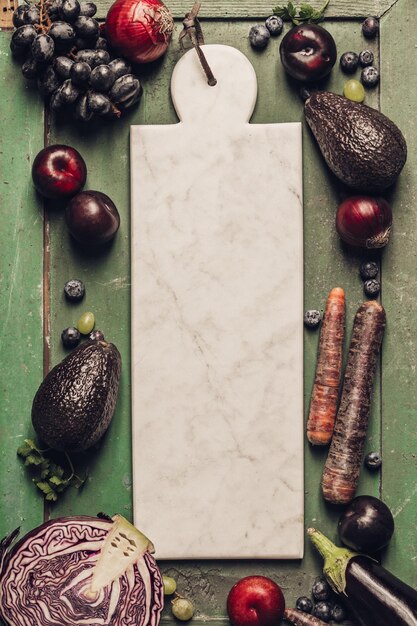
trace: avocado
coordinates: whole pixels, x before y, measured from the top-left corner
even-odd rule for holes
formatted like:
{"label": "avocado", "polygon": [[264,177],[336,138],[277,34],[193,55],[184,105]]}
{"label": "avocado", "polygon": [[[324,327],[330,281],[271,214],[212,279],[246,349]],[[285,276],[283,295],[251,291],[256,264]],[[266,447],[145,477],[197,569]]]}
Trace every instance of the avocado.
{"label": "avocado", "polygon": [[103,340],[88,340],[76,348],[47,374],[35,395],[32,407],[32,424],[40,439],[53,449],[68,452],[83,451],[96,444],[106,431],[114,413],[118,392],[121,369],[121,356],[116,346]]}
{"label": "avocado", "polygon": [[407,156],[407,147],[404,137],[398,127],[382,113],[366,105],[354,102],[337,94],[317,91],[306,100],[304,111],[306,120],[329,167],[338,178],[349,187],[368,192],[380,192],[393,184],[404,166]]}

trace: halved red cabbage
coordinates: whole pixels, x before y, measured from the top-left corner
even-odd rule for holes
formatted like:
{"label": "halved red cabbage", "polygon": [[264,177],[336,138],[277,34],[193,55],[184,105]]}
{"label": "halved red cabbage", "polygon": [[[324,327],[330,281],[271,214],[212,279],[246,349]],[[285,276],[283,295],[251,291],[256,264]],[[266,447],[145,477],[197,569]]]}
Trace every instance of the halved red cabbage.
{"label": "halved red cabbage", "polygon": [[161,574],[154,558],[149,552],[154,548],[148,539],[121,516],[115,516],[112,520],[83,516],[60,518],[47,522],[31,531],[11,548],[11,544],[17,535],[16,531],[4,539],[0,547],[0,616],[8,626],[157,626],[163,606],[163,586]]}

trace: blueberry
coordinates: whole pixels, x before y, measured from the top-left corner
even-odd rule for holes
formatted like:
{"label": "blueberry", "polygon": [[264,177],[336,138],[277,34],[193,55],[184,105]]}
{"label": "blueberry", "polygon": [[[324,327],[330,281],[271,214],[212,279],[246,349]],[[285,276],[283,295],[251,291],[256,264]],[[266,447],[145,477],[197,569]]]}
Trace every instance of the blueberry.
{"label": "blueberry", "polygon": [[317,328],[319,326],[321,319],[321,315],[320,311],[316,310],[307,310],[304,315],[304,323],[306,327],[313,329]]}
{"label": "blueberry", "polygon": [[85,285],[81,280],[77,279],[71,279],[65,283],[64,288],[64,292],[66,297],[69,301],[76,302],[81,301],[85,294]]}
{"label": "blueberry", "polygon": [[331,608],[331,619],[338,623],[343,622],[346,618],[346,612],[343,606],[339,604],[334,604]]}
{"label": "blueberry", "polygon": [[360,275],[363,280],[371,279],[375,278],[378,274],[379,269],[377,263],[372,261],[367,261],[369,262],[365,262],[361,263],[359,271],[360,271]]}
{"label": "blueberry", "polygon": [[364,290],[365,294],[369,297],[375,297],[379,294],[381,285],[380,284],[379,280],[375,279],[370,279],[364,282]]}
{"label": "blueberry", "polygon": [[313,598],[317,601],[324,601],[329,599],[331,595],[331,588],[326,579],[322,577],[318,577],[313,584],[312,588],[312,592]]}
{"label": "blueberry", "polygon": [[357,53],[350,51],[343,53],[340,59],[340,66],[343,72],[350,74],[355,72],[358,66],[359,62],[359,57]]}
{"label": "blueberry", "polygon": [[364,50],[359,53],[359,62],[362,67],[364,67],[372,65],[374,61],[374,55],[372,51],[368,50]]}
{"label": "blueberry", "polygon": [[81,337],[80,333],[77,328],[72,327],[68,327],[62,331],[61,335],[62,343],[65,348],[73,348],[77,346],[79,342]]}
{"label": "blueberry", "polygon": [[313,603],[311,599],[305,596],[300,596],[296,601],[296,608],[301,611],[307,613],[311,613],[313,609]]}
{"label": "blueberry", "polygon": [[258,24],[250,28],[249,35],[249,40],[252,46],[256,48],[265,48],[270,38],[270,33],[268,29],[265,25]]}
{"label": "blueberry", "polygon": [[377,470],[381,467],[382,463],[382,459],[380,454],[376,451],[372,451],[367,454],[364,461],[366,467],[371,470]]}
{"label": "blueberry", "polygon": [[369,39],[374,38],[378,34],[379,30],[379,22],[377,18],[372,16],[369,16],[363,21],[362,26],[362,31],[364,36]]}
{"label": "blueberry", "polygon": [[283,29],[283,22],[282,18],[275,15],[271,15],[266,19],[265,24],[265,25],[272,36],[275,36],[280,35]]}
{"label": "blueberry", "polygon": [[379,82],[379,73],[378,69],[373,66],[367,66],[362,70],[361,75],[361,80],[362,84],[366,87],[371,88],[375,87]]}
{"label": "blueberry", "polygon": [[318,618],[325,622],[329,622],[331,618],[331,606],[328,602],[320,601],[314,606],[313,611],[313,615]]}

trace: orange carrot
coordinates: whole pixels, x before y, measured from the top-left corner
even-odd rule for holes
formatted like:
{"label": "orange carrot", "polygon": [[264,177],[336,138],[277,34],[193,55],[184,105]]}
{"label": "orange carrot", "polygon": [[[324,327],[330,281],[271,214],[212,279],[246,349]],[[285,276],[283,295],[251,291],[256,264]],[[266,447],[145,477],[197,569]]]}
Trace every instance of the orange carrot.
{"label": "orange carrot", "polygon": [[331,441],[337,409],[341,377],[342,359],[345,324],[345,298],[343,289],[338,287],[331,290],[328,297],[321,329],[317,362],[314,382],[307,425],[307,439],[314,445],[326,445]]}

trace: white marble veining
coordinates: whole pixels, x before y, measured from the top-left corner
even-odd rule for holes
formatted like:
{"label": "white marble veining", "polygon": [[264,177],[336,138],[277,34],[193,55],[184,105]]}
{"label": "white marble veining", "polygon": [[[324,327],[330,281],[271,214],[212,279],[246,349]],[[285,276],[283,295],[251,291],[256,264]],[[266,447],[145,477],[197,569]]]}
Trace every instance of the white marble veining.
{"label": "white marble veining", "polygon": [[179,60],[172,75],[171,92],[180,123],[161,126],[132,126],[131,131],[132,212],[132,364],[134,488],[134,515],[136,525],[154,541],[157,559],[220,558],[301,558],[303,551],[303,377],[302,319],[303,249],[301,124],[248,124],[257,98],[256,74],[248,59],[235,48],[207,44],[204,49],[218,83],[210,88],[193,49]]}

